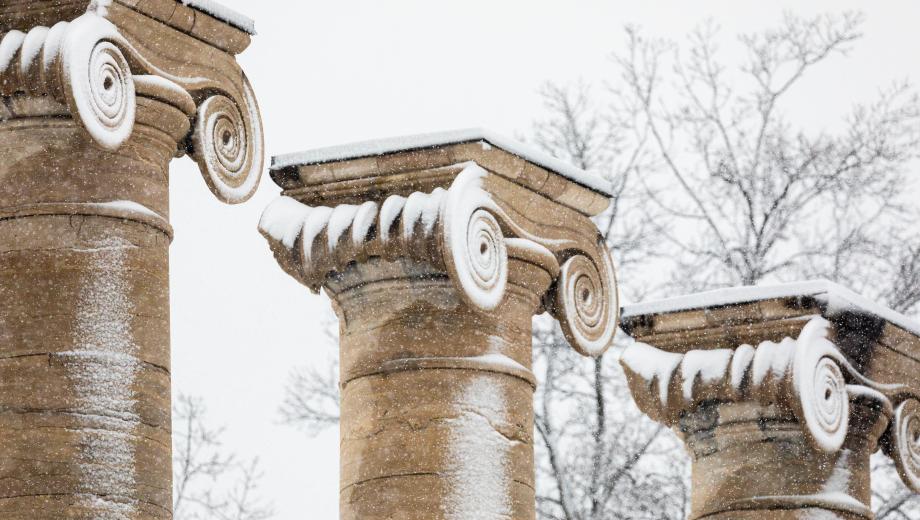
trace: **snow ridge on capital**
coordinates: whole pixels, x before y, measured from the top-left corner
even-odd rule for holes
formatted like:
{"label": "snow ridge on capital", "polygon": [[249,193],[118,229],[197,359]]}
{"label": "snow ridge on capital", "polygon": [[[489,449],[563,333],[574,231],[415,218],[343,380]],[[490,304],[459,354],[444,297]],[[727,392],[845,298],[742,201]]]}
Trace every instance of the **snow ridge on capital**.
{"label": "snow ridge on capital", "polygon": [[271,170],[356,159],[414,150],[418,150],[471,142],[481,142],[486,146],[492,145],[556,173],[576,183],[609,197],[611,196],[609,182],[599,175],[591,173],[571,165],[537,149],[486,129],[477,128],[365,141],[275,156],[272,162]]}
{"label": "snow ridge on capital", "polygon": [[210,15],[251,35],[256,35],[255,23],[254,20],[213,0],[180,0],[182,4]]}

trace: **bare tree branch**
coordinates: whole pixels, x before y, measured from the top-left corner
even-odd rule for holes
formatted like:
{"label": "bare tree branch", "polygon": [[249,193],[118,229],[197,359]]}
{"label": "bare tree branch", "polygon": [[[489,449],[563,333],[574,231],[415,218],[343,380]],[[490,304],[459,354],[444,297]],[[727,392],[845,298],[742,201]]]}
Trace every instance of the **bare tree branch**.
{"label": "bare tree branch", "polygon": [[173,515],[176,520],[267,520],[273,516],[271,506],[264,503],[255,495],[260,477],[257,459],[247,464],[238,463],[233,455],[225,453],[221,448],[222,429],[211,429],[206,422],[206,410],[201,400],[180,394],[177,399],[173,412],[173,482]]}

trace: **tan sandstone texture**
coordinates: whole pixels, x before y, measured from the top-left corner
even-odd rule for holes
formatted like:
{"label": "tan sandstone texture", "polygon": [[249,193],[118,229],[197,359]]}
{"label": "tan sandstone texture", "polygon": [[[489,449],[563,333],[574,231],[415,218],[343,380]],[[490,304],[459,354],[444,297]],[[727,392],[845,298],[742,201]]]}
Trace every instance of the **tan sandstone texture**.
{"label": "tan sandstone texture", "polygon": [[171,519],[171,481],[168,247],[173,233],[169,224],[168,166],[171,159],[188,151],[198,161],[209,187],[225,202],[241,202],[253,192],[262,166],[261,122],[250,87],[233,56],[247,47],[250,34],[173,0],[93,1],[8,0],[0,4],[0,181],[0,518],[12,520],[59,519]]}
{"label": "tan sandstone texture", "polygon": [[575,349],[596,356],[609,346],[618,316],[615,278],[606,247],[589,217],[605,209],[608,197],[546,166],[551,161],[527,160],[480,135],[443,135],[314,152],[300,157],[277,158],[271,173],[285,193],[265,211],[260,227],[284,270],[313,290],[325,289],[341,321],[341,518],[347,520],[386,520],[493,519],[533,520],[535,516],[533,445],[531,318],[546,310],[559,319]]}
{"label": "tan sandstone texture", "polygon": [[684,440],[692,460],[692,519],[753,519],[776,520],[821,518],[872,519],[869,456],[880,448],[894,460],[907,487],[920,491],[920,394],[917,383],[920,378],[920,325],[829,282],[807,282],[774,287],[735,289],[626,308],[622,327],[640,342],[626,349],[621,360],[638,407],[652,418],[673,428]]}

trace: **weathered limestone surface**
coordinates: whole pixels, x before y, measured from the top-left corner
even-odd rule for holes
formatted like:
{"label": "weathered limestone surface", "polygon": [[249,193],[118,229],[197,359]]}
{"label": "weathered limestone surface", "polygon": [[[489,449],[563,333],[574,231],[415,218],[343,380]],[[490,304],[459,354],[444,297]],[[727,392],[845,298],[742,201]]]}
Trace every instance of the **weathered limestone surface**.
{"label": "weathered limestone surface", "polygon": [[622,327],[640,342],[626,349],[621,360],[638,407],[653,419],[674,428],[683,439],[692,458],[692,518],[722,519],[753,518],[774,519],[815,518],[872,519],[869,457],[880,447],[895,460],[905,484],[919,492],[920,442],[918,377],[920,366],[920,325],[825,281],[769,288],[746,288],[626,308]]}
{"label": "weathered limestone surface", "polygon": [[533,315],[548,310],[560,320],[574,347],[586,354],[599,355],[609,346],[617,321],[616,281],[606,247],[588,217],[606,208],[607,197],[550,170],[477,138],[472,142],[445,142],[419,149],[399,149],[368,157],[354,157],[274,168],[272,174],[286,194],[267,209],[260,225],[283,269],[313,290],[323,288],[333,301],[341,327],[341,518],[348,520],[531,519],[535,517],[533,438],[531,323]]}
{"label": "weathered limestone surface", "polygon": [[171,519],[171,479],[168,248],[173,233],[168,220],[168,165],[172,158],[190,149],[214,193],[229,202],[243,201],[255,186],[261,164],[261,134],[258,110],[245,79],[232,55],[248,45],[249,35],[171,0],[167,2],[0,1],[0,95],[0,443],[0,519]]}
{"label": "weathered limestone surface", "polygon": [[[455,518],[475,512],[480,518],[501,518],[514,511],[514,518],[533,518],[533,469],[532,406],[533,377],[530,373],[530,318],[540,304],[538,290],[548,287],[550,280],[546,272],[529,264],[509,266],[515,277],[509,281],[508,296],[494,314],[487,316],[463,302],[450,282],[424,264],[413,262],[386,265],[379,261],[369,261],[361,272],[344,271],[342,279],[329,284],[344,319],[342,341],[342,488],[343,518]],[[384,317],[371,309],[391,309]]]}

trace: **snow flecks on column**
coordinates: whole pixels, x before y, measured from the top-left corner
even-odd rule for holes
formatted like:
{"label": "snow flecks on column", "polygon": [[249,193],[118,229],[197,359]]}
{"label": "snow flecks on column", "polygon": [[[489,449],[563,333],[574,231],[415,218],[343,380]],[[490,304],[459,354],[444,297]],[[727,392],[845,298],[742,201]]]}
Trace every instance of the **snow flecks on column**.
{"label": "snow flecks on column", "polygon": [[130,288],[125,278],[127,253],[133,246],[118,240],[111,240],[88,252],[91,264],[81,290],[75,320],[73,350],[61,355],[76,397],[77,416],[84,427],[79,434],[81,452],[76,459],[82,475],[85,505],[98,512],[105,511],[104,520],[132,519],[136,508],[134,503],[118,497],[135,488],[136,469],[133,439],[139,420],[133,386],[139,366],[137,347],[131,329],[133,307],[129,293]]}
{"label": "snow flecks on column", "polygon": [[850,460],[852,455],[851,450],[843,449],[836,461],[834,468],[830,476],[824,485],[820,498],[826,498],[828,501],[848,505],[855,510],[859,510],[863,504],[856,498],[850,495],[849,490],[853,487],[851,483],[853,476],[853,471]]}
{"label": "snow flecks on column", "polygon": [[[474,380],[468,383],[460,398],[464,408],[458,418],[453,420],[449,440],[450,474],[448,478],[449,494],[444,503],[445,518],[449,520],[467,520],[475,518],[501,518],[510,517],[513,511],[511,500],[512,481],[510,467],[511,447],[515,441],[503,435],[481,410],[487,410],[496,417],[506,417],[507,398],[500,382],[489,376],[475,376]],[[484,507],[498,510],[483,510]]]}

